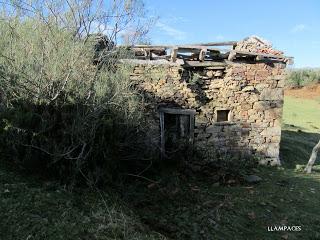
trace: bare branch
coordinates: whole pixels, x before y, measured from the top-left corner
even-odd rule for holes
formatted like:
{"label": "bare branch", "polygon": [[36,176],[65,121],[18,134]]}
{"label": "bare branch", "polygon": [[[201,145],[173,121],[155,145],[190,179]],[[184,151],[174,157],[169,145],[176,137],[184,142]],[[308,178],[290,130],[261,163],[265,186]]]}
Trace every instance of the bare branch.
{"label": "bare branch", "polygon": [[316,160],[318,151],[320,150],[320,139],[319,141],[314,147],[312,151],[312,153],[305,169],[305,173],[306,172],[310,174],[312,172],[312,168]]}

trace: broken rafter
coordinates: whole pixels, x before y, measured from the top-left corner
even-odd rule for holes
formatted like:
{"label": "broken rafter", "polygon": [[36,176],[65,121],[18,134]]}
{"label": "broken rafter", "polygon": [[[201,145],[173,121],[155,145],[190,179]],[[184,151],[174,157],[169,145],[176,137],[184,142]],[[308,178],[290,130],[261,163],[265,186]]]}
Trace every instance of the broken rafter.
{"label": "broken rafter", "polygon": [[204,61],[206,55],[207,49],[202,49],[199,54],[199,61],[202,62]]}
{"label": "broken rafter", "polygon": [[228,65],[224,62],[220,62],[206,61],[201,62],[197,61],[185,61],[183,65],[183,67],[187,68],[190,67],[220,67],[224,68]]}
{"label": "broken rafter", "polygon": [[230,61],[234,60],[237,56],[255,56],[257,60],[270,59],[272,59],[280,61],[287,62],[290,64],[293,59],[292,57],[285,56],[281,55],[265,54],[266,53],[251,52],[243,51],[233,50],[229,52],[228,60]]}
{"label": "broken rafter", "polygon": [[239,55],[247,55],[258,56],[270,58],[278,58],[279,60],[279,58],[282,59],[286,57],[282,55],[264,54],[266,53],[252,52],[243,51],[234,50],[230,52],[233,52]]}
{"label": "broken rafter", "polygon": [[174,62],[176,60],[177,56],[181,56],[182,53],[182,55],[185,53],[190,54],[190,58],[194,58],[196,55],[199,61],[204,61],[207,54],[209,55],[218,54],[220,53],[220,49],[209,49],[205,47],[201,46],[184,46],[182,47],[178,47],[172,48],[171,56],[171,60]]}
{"label": "broken rafter", "polygon": [[[174,63],[176,62],[178,58],[184,59],[185,61],[190,60],[196,60],[196,61],[192,63],[189,61],[189,63],[185,63],[185,66],[189,67],[199,67],[203,65],[207,66],[211,64],[207,61],[213,61],[220,60],[224,59],[230,62],[243,57],[248,57],[253,58],[257,61],[269,60],[270,61],[278,61],[283,62],[287,64],[293,64],[293,58],[281,55],[277,55],[265,53],[244,51],[236,50],[224,50],[216,48],[212,48],[212,46],[217,46],[236,45],[237,42],[233,41],[228,42],[216,42],[182,45],[139,45],[131,46],[131,48],[135,53],[136,57],[152,60],[153,58],[158,59],[160,58],[169,60]],[[167,49],[171,49],[170,55],[167,55]]]}
{"label": "broken rafter", "polygon": [[192,109],[188,109],[174,108],[170,108],[160,107],[159,110],[159,112],[163,112],[169,114],[187,115],[194,115],[196,114],[196,110]]}
{"label": "broken rafter", "polygon": [[178,51],[178,49],[177,48],[173,48],[171,54],[171,60],[172,62],[176,62]]}
{"label": "broken rafter", "polygon": [[[166,48],[154,47],[153,48],[149,49],[151,48],[147,48],[145,49],[156,51],[164,51],[165,49]],[[141,48],[137,47],[133,46],[135,47],[130,48],[135,51],[139,51],[140,50],[141,52]]]}
{"label": "broken rafter", "polygon": [[237,44],[237,41],[227,41],[225,42],[211,42],[207,43],[193,44],[192,45],[208,46],[232,46]]}
{"label": "broken rafter", "polygon": [[200,61],[204,61],[207,55],[213,57],[211,56],[216,56],[221,53],[221,49],[213,48],[208,46],[217,45],[215,46],[221,45],[232,44],[229,42],[225,43],[206,43],[202,44],[178,45],[174,46],[166,45],[161,46],[159,45],[137,45],[130,47],[135,53],[138,57],[145,56],[146,59],[152,59],[152,53],[156,53],[159,57],[165,55],[166,49],[171,48],[170,61],[175,62],[177,58],[186,53],[188,54],[184,58],[196,58]]}
{"label": "broken rafter", "polygon": [[[182,48],[198,48],[214,46],[232,46],[238,43],[235,41],[228,41],[226,42],[218,42],[200,43],[197,44],[173,45],[135,45],[131,47],[137,48],[177,48],[175,47]],[[131,46],[124,46],[126,47],[130,47]],[[121,48],[121,45],[120,46]],[[122,46],[123,48],[123,45]]]}
{"label": "broken rafter", "polygon": [[229,61],[233,61],[236,56],[236,52],[234,51],[230,51],[229,56],[228,54],[228,59]]}

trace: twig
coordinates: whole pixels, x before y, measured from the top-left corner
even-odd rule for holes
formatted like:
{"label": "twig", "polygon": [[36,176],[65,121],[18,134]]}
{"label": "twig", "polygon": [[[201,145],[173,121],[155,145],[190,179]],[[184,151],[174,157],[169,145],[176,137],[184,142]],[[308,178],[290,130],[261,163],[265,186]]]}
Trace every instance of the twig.
{"label": "twig", "polygon": [[155,181],[146,177],[138,175],[132,174],[127,174],[125,175],[135,177],[143,179],[152,183],[158,184],[161,182],[159,181]]}

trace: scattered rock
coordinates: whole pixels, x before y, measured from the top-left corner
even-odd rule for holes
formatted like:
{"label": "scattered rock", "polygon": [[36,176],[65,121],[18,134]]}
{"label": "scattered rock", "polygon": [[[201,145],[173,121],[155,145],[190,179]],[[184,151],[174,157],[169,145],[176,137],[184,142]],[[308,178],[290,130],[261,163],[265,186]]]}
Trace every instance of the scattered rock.
{"label": "scattered rock", "polygon": [[298,165],[295,166],[295,170],[298,171],[303,171],[305,167],[305,165],[296,164]]}
{"label": "scattered rock", "polygon": [[255,36],[251,36],[247,38],[246,38],[243,40],[238,42],[236,47],[235,49],[237,50],[253,52],[266,53],[268,54],[281,55],[284,53],[282,51],[276,50],[272,48],[272,44],[266,40],[261,38],[262,37]]}
{"label": "scattered rock", "polygon": [[255,90],[256,89],[252,86],[247,86],[243,88],[242,91],[246,92],[250,92]]}
{"label": "scattered rock", "polygon": [[218,182],[214,182],[216,183],[212,184],[212,186],[216,187],[220,186],[220,183]]}
{"label": "scattered rock", "polygon": [[249,175],[245,177],[245,181],[249,183],[257,183],[262,181],[262,178],[256,175]]}
{"label": "scattered rock", "polygon": [[256,219],[256,216],[255,212],[249,212],[248,215],[249,219],[253,220]]}

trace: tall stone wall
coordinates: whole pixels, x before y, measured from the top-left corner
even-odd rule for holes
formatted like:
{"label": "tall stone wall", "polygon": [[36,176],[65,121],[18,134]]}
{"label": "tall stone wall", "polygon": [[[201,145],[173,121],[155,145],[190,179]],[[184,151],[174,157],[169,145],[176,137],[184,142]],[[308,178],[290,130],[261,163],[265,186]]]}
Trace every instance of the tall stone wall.
{"label": "tall stone wall", "polygon": [[[144,94],[148,110],[155,122],[159,127],[159,121],[157,109],[161,106],[196,110],[195,123],[195,143],[199,146],[213,146],[220,151],[233,153],[238,152],[250,154],[259,157],[261,163],[274,165],[279,164],[279,147],[281,132],[281,123],[283,100],[284,74],[285,63],[276,62],[272,63],[262,62],[232,62],[225,66],[201,67],[185,69],[177,64],[136,64],[130,77]],[[218,122],[217,115],[218,110],[229,110],[228,121]]]}

